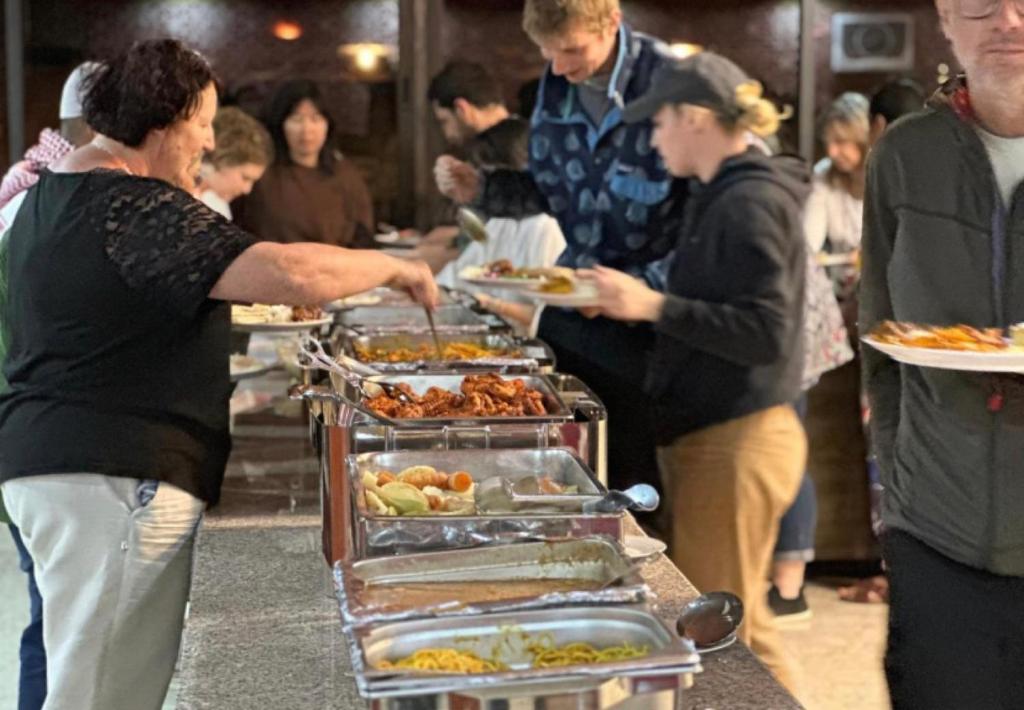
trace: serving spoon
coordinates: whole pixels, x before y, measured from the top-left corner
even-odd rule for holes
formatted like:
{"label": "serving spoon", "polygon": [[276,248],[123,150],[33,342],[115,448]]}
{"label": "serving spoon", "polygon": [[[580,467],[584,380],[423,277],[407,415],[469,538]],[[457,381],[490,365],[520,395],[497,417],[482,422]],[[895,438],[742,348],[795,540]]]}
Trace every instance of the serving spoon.
{"label": "serving spoon", "polygon": [[703,593],[687,604],[683,609],[675,624],[679,635],[692,641],[698,652],[706,653],[723,649],[736,641],[736,631],[742,622],[744,613],[742,601],[734,594],[723,591]]}

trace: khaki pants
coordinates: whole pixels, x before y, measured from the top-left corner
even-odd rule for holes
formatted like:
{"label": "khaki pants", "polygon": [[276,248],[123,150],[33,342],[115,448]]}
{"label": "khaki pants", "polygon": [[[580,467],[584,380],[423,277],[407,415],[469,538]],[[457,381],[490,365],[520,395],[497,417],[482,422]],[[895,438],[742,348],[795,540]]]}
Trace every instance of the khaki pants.
{"label": "khaki pants", "polygon": [[798,417],[789,405],[782,405],[703,429],[678,438],[672,445],[658,448],[659,466],[672,514],[671,559],[700,591],[729,590],[741,598],[745,608],[745,619],[738,634],[792,693],[795,683],[767,605],[767,582],[780,519],[796,497],[806,462],[806,437]]}
{"label": "khaki pants", "polygon": [[189,584],[194,533],[203,510],[203,502],[171,484],[160,483],[152,500],[142,506],[137,495],[138,480],[91,474],[63,474],[20,478],[3,483],[4,498],[35,564],[35,573],[42,598],[48,687],[44,710],[160,710],[177,660]]}

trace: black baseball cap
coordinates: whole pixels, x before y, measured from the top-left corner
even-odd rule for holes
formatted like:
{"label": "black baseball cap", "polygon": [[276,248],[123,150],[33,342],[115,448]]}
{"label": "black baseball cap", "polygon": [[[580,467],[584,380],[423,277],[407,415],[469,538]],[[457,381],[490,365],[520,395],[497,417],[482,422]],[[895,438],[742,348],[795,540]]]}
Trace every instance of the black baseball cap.
{"label": "black baseball cap", "polygon": [[688,104],[702,106],[724,115],[738,115],[742,112],[737,103],[737,87],[750,81],[746,73],[730,60],[712,52],[703,51],[684,59],[667,58],[654,69],[648,91],[623,109],[623,117],[626,122],[634,123],[649,119],[667,104]]}

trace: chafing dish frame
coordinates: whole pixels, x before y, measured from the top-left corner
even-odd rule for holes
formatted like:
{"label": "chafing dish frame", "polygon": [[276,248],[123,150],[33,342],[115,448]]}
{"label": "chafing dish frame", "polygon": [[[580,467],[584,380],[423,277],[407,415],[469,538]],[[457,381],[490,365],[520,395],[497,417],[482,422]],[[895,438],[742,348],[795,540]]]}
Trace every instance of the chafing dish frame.
{"label": "chafing dish frame", "polygon": [[[645,604],[612,606],[587,606],[506,612],[467,617],[454,624],[443,618],[401,621],[350,628],[346,632],[351,646],[351,657],[359,692],[365,698],[398,697],[460,691],[467,692],[497,687],[512,690],[518,687],[556,683],[575,678],[580,681],[628,677],[649,679],[700,672],[700,658],[691,642],[678,636]],[[484,649],[488,643],[507,635],[512,628],[514,633],[551,634],[556,645],[584,641],[598,647],[628,642],[637,644],[646,642],[656,646],[643,658],[590,665],[577,665],[558,668],[530,668],[479,674],[413,673],[374,669],[372,665],[386,655],[391,658],[407,656],[419,648],[441,646]]]}
{"label": "chafing dish frame", "polygon": [[[637,603],[652,599],[654,595],[639,573],[640,565],[629,559],[619,542],[608,538],[596,537],[496,545],[477,548],[425,552],[336,563],[332,572],[344,626],[353,626],[427,617],[453,617],[556,606]],[[433,580],[439,585],[446,581],[472,581],[511,585],[520,580],[538,579],[585,580],[602,584],[616,582],[600,589],[556,591],[534,596],[510,596],[506,599],[463,603],[460,599],[423,606],[402,604],[400,600],[384,606],[373,606],[361,600],[363,589],[375,585],[392,588],[398,595],[403,584],[422,584]]]}
{"label": "chafing dish frame", "polygon": [[380,348],[395,349],[403,347],[416,348],[424,344],[433,349],[433,339],[428,332],[410,333],[358,333],[341,328],[334,336],[331,343],[331,352],[342,353],[384,374],[410,374],[422,371],[451,371],[470,372],[479,370],[506,373],[550,372],[554,369],[555,357],[550,347],[542,341],[535,339],[522,339],[503,332],[469,333],[438,333],[442,345],[452,342],[465,342],[492,350],[500,350],[517,353],[513,355],[498,355],[468,360],[440,360],[434,357],[402,362],[394,362],[378,360],[364,361],[357,356],[358,348],[369,349]]}
{"label": "chafing dish frame", "polygon": [[465,548],[510,541],[586,537],[592,535],[605,535],[617,540],[622,540],[625,512],[590,514],[579,511],[553,510],[545,513],[529,510],[454,516],[450,515],[392,516],[375,514],[367,509],[361,477],[364,471],[390,470],[397,472],[412,465],[429,465],[445,471],[468,470],[477,482],[497,476],[515,479],[531,475],[552,475],[557,481],[581,486],[581,493],[603,495],[608,491],[572,450],[560,447],[540,448],[428,450],[409,450],[366,453],[347,457],[346,467],[351,487],[352,551],[356,560],[398,554]]}

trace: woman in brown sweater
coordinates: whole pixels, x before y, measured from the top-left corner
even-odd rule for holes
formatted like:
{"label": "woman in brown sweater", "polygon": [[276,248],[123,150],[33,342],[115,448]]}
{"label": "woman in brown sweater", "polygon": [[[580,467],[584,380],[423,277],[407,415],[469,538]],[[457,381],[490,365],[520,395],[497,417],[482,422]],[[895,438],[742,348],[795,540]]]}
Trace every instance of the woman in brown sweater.
{"label": "woman in brown sweater", "polygon": [[286,243],[297,242],[317,242],[349,247],[371,245],[374,225],[372,202],[367,186],[355,167],[333,147],[335,123],[327,112],[318,87],[311,81],[292,81],[281,86],[270,100],[266,114],[266,122],[275,143],[276,159],[246,198],[236,206],[236,220],[242,227],[264,239]]}

